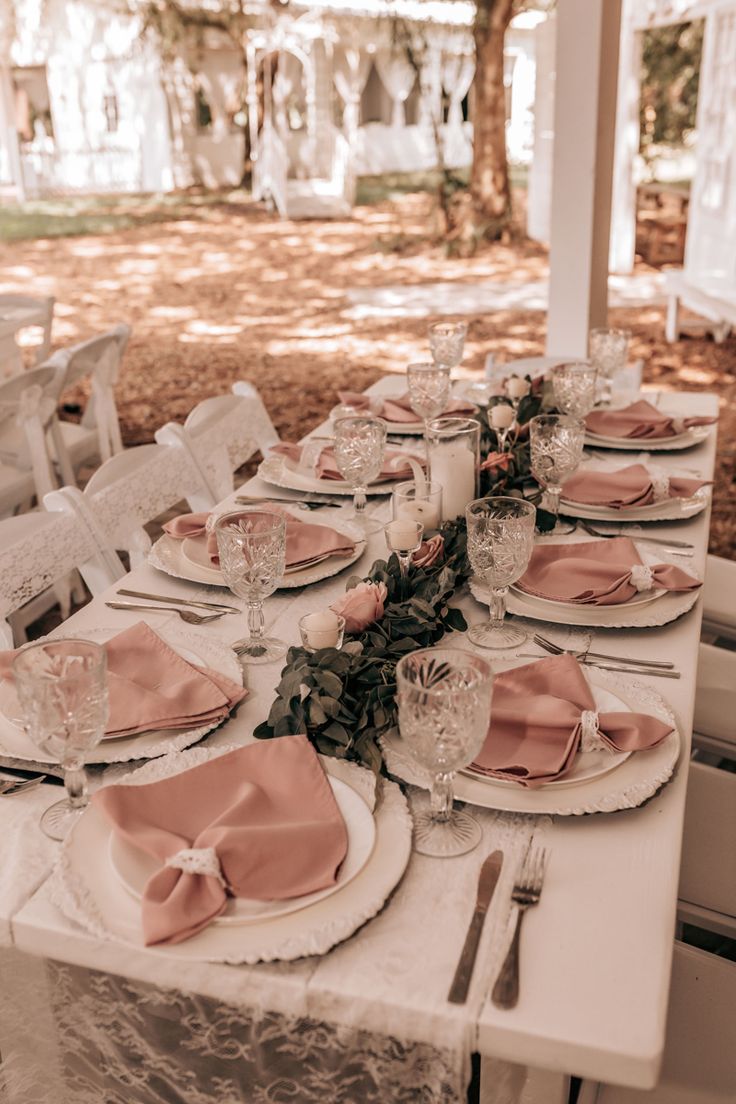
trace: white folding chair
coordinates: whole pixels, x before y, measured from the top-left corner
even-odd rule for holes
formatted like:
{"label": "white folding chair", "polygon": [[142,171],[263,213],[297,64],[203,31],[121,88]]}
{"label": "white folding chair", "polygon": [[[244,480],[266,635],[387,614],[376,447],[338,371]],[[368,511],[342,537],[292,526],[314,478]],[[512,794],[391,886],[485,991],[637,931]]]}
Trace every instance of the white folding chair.
{"label": "white folding chair", "polygon": [[736,963],[680,943],[675,943],[664,1056],[659,1084],[649,1092],[584,1081],[577,1104],[733,1104],[736,1084],[736,1048],[733,1044],[733,1018],[736,1005]]}
{"label": "white folding chair", "polygon": [[49,356],[51,349],[51,332],[55,299],[51,297],[37,297],[12,293],[2,293],[0,297],[0,374],[11,375],[23,370],[23,361],[15,336],[18,331],[33,326],[42,328],[42,340],[35,352],[35,363],[40,364]]}
{"label": "white folding chair", "polygon": [[232,386],[232,394],[214,397],[200,402],[191,412],[183,425],[169,422],[155,433],[156,442],[175,447],[186,455],[193,471],[198,475],[201,491],[187,497],[193,510],[209,509],[233,491],[233,472],[258,450],[262,453],[278,442],[279,438],[258,392],[249,382],[238,382]]}
{"label": "white folding chair", "polygon": [[92,594],[98,594],[123,576],[126,572],[117,552],[126,551],[132,568],[144,562],[151,542],[143,526],[198,490],[199,483],[181,450],[163,445],[144,445],[123,452],[109,459],[95,472],[82,493],[78,488],[67,486],[46,496],[43,502],[47,510],[63,512],[75,518],[87,533],[95,554],[77,566]]}
{"label": "white folding chair", "polygon": [[119,324],[104,333],[66,349],[57,351],[47,363],[59,372],[59,396],[83,379],[89,377],[91,382],[91,396],[85,408],[80,424],[54,419],[51,428],[55,451],[63,481],[73,485],[76,481],[75,471],[83,462],[96,459],[104,461],[123,450],[123,446],[114,394],[114,388],[118,378],[120,364],[131,334],[131,328],[125,324]]}
{"label": "white folding chair", "polygon": [[736,640],[736,562],[714,555],[707,555],[702,598],[703,606],[703,622],[701,632],[702,640],[711,641],[719,636],[731,640]]}
{"label": "white folding chair", "polygon": [[0,384],[0,461],[11,468],[32,473],[33,488],[40,503],[44,494],[57,486],[48,445],[48,431],[55,417],[58,376],[53,367],[43,366],[11,378]]}
{"label": "white folding chair", "polygon": [[48,596],[52,587],[63,586],[78,564],[94,554],[94,546],[84,529],[75,518],[52,516],[43,511],[35,511],[0,521],[0,635],[7,646],[22,643],[25,638],[25,626],[49,608]]}

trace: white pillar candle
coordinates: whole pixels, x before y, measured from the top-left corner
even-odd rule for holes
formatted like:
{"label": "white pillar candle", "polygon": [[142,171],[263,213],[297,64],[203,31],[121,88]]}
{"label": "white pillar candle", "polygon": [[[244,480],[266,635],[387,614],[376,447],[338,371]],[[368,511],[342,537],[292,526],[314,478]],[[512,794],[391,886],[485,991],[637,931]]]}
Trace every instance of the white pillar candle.
{"label": "white pillar candle", "polygon": [[440,520],[438,509],[429,501],[416,499],[403,502],[399,508],[399,517],[422,523],[426,530],[438,528]]}
{"label": "white pillar candle", "polygon": [[506,382],[506,390],[508,395],[513,399],[521,399],[529,393],[530,389],[529,381],[521,377],[513,376]]}
{"label": "white pillar candle", "polygon": [[465,505],[476,497],[475,455],[462,443],[436,444],[432,449],[430,478],[443,486],[442,508],[443,520],[453,520],[459,516],[464,516]]}
{"label": "white pillar candle", "polygon": [[338,616],[331,609],[303,616],[301,623],[306,633],[308,645],[316,650],[321,648],[336,647],[339,639],[339,623]]}
{"label": "white pillar candle", "polygon": [[418,541],[417,527],[416,520],[411,520],[407,518],[398,518],[386,525],[386,530],[390,545],[394,551],[405,552],[416,548]]}
{"label": "white pillar candle", "polygon": [[515,420],[515,411],[512,407],[504,403],[500,403],[491,408],[490,414],[491,424],[494,429],[505,429],[510,427]]}

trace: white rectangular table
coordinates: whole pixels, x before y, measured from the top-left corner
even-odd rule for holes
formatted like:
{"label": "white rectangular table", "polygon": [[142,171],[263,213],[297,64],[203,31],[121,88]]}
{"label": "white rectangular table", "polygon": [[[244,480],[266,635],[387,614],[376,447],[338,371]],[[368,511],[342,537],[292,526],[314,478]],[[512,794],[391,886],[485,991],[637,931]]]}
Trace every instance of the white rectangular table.
{"label": "white rectangular table", "polygon": [[[700,618],[700,605],[676,622],[657,629],[595,631],[595,647],[643,658],[671,657],[682,671],[681,680],[646,680],[672,704],[685,739],[681,764],[673,780],[644,808],[608,815],[556,819],[541,829],[552,851],[541,904],[527,916],[522,940],[522,998],[513,1012],[495,1009],[486,994],[499,960],[498,932],[507,920],[509,883],[500,886],[486,930],[467,1006],[449,1006],[445,999],[472,909],[478,868],[486,853],[499,844],[518,856],[520,839],[501,816],[482,813],[485,840],[470,857],[435,861],[414,854],[403,882],[380,916],[326,956],[283,965],[240,966],[180,964],[146,949],[134,950],[91,937],[64,918],[49,898],[45,878],[55,851],[35,827],[39,809],[59,797],[58,789],[0,801],[0,829],[12,844],[11,862],[0,874],[0,940],[31,956],[43,956],[153,986],[199,994],[251,1016],[255,1008],[288,1018],[303,1015],[342,1030],[358,1030],[416,1045],[417,1066],[402,1061],[410,1077],[425,1063],[436,1083],[462,1085],[467,1054],[474,1049],[489,1060],[491,1079],[497,1059],[644,1088],[656,1083],[664,1039]],[[282,591],[265,603],[268,626],[296,644],[298,616],[324,607],[345,589],[343,575],[298,592]],[[267,716],[279,667],[251,668],[246,679],[252,692],[236,718],[209,738],[212,745],[248,741],[251,727]],[[715,435],[689,452],[657,453],[657,462],[670,469],[686,466],[708,476],[714,468]],[[697,546],[693,567],[704,570],[709,517],[706,512],[686,523],[656,525],[657,534],[685,536]],[[129,575],[125,586],[191,596],[202,587],[168,578],[146,566]],[[73,617],[74,629],[104,625],[127,626],[139,617],[105,610],[103,595]],[[716,413],[715,398],[697,395],[665,395],[661,406],[679,413]],[[245,618],[229,616],[201,630],[232,641],[244,634]],[[363,573],[384,551],[380,534],[349,573]],[[471,619],[480,618],[480,607],[469,596],[462,601]],[[144,615],[155,629],[174,615]]]}

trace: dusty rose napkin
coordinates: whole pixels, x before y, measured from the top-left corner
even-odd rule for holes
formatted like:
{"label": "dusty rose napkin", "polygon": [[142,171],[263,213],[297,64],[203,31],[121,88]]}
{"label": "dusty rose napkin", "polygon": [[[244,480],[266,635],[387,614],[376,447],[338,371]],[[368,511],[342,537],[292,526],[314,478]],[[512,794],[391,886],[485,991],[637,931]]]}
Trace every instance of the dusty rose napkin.
{"label": "dusty rose napkin", "polygon": [[595,541],[581,541],[564,544],[553,543],[536,545],[527,570],[516,586],[530,594],[551,600],[598,605],[615,605],[629,601],[638,593],[656,588],[674,591],[686,591],[698,588],[703,583],[675,565],[664,563],[649,567],[643,564],[632,540],[626,536]]}
{"label": "dusty rose napkin", "polygon": [[653,439],[664,438],[676,435],[693,426],[708,425],[717,421],[717,417],[687,417],[679,419],[661,412],[646,400],[640,400],[622,409],[593,411],[585,418],[586,428],[592,433],[602,436],[638,439]]}
{"label": "dusty rose napkin", "polygon": [[[219,672],[190,664],[159,637],[148,625],[141,621],[109,640],[105,645],[108,667],[107,677],[109,701],[109,717],[104,738],[127,736],[149,731],[185,729],[224,720],[236,704],[247,696],[246,690]],[[0,677],[10,677],[12,661],[18,651],[0,653]]]}
{"label": "dusty rose napkin", "polygon": [[[385,449],[383,468],[373,483],[406,479],[412,476],[412,469],[401,450]],[[314,473],[317,478],[328,480],[343,480],[343,476],[339,473],[335,459],[334,450],[330,447],[325,447],[321,452],[316,462]],[[303,449],[302,445],[283,442],[269,450],[270,454],[279,455],[299,465]],[[413,457],[421,466],[425,466],[422,460],[418,457]],[[393,461],[397,461],[396,467],[392,466]]]}
{"label": "dusty rose napkin", "polygon": [[[279,513],[286,518],[286,567],[294,568],[324,554],[348,557],[354,550],[355,544],[349,537],[327,526],[303,522],[273,504],[262,503],[269,512]],[[194,538],[205,535],[209,513],[204,512],[180,515],[163,526],[167,534],[175,539]],[[216,535],[210,532],[207,537],[207,550],[213,564],[218,565],[219,559]]]}
{"label": "dusty rose napkin", "polygon": [[[162,863],[146,884],[141,905],[145,945],[180,942],[199,932],[224,911],[229,896],[263,900],[281,900],[304,895],[333,885],[347,850],[347,834],[343,819],[316,753],[304,735],[286,736],[233,751],[161,781],[138,785],[114,785],[102,788],[92,798],[124,839]],[[192,868],[212,873],[191,873]]]}
{"label": "dusty rose napkin", "polygon": [[709,485],[712,481],[676,476],[667,477],[662,481],[652,475],[643,464],[634,464],[615,471],[577,471],[562,487],[562,498],[580,504],[607,506],[616,509],[645,506],[669,498],[689,498],[704,486]]}
{"label": "dusty rose napkin", "polygon": [[579,664],[574,657],[565,655],[544,659],[497,675],[494,684],[490,728],[484,745],[472,767],[478,772],[515,781],[526,787],[536,787],[565,775],[571,768],[579,750],[602,745],[614,751],[639,751],[654,747],[672,731],[670,726],[649,715],[631,712],[597,713],[594,698]]}
{"label": "dusty rose napkin", "polygon": [[[349,391],[341,391],[337,393],[341,402],[351,406],[361,413],[370,413],[382,418],[389,423],[409,425],[415,425],[423,420],[412,410],[408,392],[395,396],[387,397],[376,395],[370,395]],[[459,399],[451,399],[443,414],[447,415],[474,414],[477,408],[473,403]]]}

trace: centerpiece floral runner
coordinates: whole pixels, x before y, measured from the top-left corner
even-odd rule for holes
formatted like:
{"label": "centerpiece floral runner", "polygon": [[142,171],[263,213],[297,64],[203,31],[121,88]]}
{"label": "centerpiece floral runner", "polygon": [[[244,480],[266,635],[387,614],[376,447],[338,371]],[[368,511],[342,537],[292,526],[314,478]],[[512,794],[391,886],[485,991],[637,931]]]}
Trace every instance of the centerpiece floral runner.
{"label": "centerpiece floral runner", "polygon": [[[409,652],[434,645],[449,631],[464,631],[467,627],[462,611],[449,605],[457,590],[466,583],[472,571],[467,557],[465,519],[459,518],[440,527],[441,544],[436,538],[422,546],[409,573],[409,597],[402,599],[400,572],[397,556],[375,562],[365,578],[353,577],[348,580],[346,595],[332,607],[346,618],[346,630],[352,636],[339,651],[333,647],[310,652],[301,647],[290,648],[269,716],[253,732],[260,739],[305,733],[320,753],[359,762],[379,774],[385,770],[379,738],[395,730],[397,723],[395,668],[399,658]],[[516,426],[509,450],[500,452],[498,438],[489,421],[491,408],[506,399],[498,397],[476,415],[481,424],[481,495],[516,495],[538,503],[542,492],[530,472],[528,421],[542,409],[544,395],[533,391],[519,402]],[[555,516],[537,507],[537,526],[542,532],[554,527]]]}

